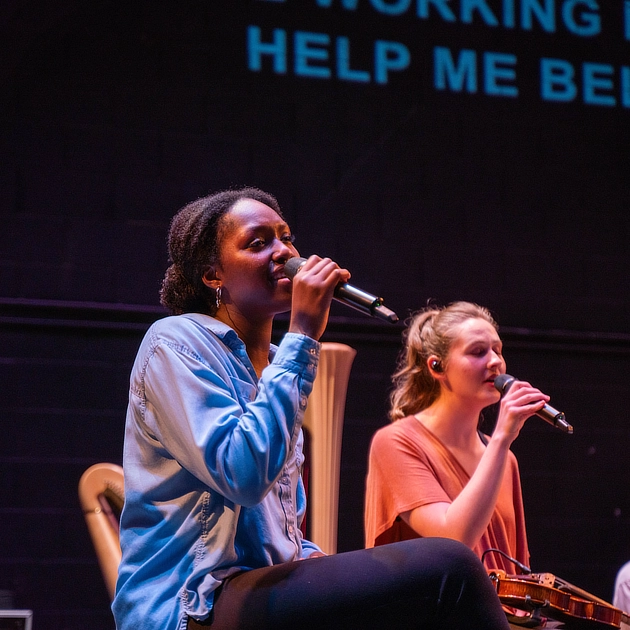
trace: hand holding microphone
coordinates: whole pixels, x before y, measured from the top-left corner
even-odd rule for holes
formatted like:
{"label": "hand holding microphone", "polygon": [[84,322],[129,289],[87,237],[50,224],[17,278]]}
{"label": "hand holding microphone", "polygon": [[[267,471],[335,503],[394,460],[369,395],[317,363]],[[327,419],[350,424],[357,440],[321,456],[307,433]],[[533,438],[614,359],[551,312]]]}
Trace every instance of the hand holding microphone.
{"label": "hand holding microphone", "polygon": [[[569,434],[573,434],[573,427],[566,421],[564,413],[555,409],[547,403],[538,411],[534,414],[553,426]],[[506,393],[517,379],[509,374],[499,374],[494,381],[494,386],[502,395]]]}
{"label": "hand holding microphone", "polygon": [[[343,282],[337,285],[334,292],[334,299],[348,306],[366,314],[382,319],[390,323],[395,323],[399,319],[396,313],[384,306],[382,298],[377,297],[355,287],[347,283]],[[295,257],[288,260],[284,266],[284,273],[288,278],[293,279],[307,260],[301,257]]]}

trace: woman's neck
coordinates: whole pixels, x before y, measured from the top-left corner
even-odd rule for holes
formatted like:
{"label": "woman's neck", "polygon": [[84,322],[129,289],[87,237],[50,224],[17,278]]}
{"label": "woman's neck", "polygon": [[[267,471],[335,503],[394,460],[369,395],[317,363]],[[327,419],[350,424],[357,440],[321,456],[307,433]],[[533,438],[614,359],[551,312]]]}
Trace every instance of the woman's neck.
{"label": "woman's neck", "polygon": [[480,411],[467,405],[458,404],[444,396],[440,396],[431,406],[416,414],[417,419],[444,443],[449,447],[466,449],[476,447],[479,441],[477,429]]}
{"label": "woman's neck", "polygon": [[223,305],[216,314],[215,318],[233,328],[245,345],[247,353],[259,378],[263,369],[268,365],[271,340],[273,318],[269,318],[253,321],[244,317],[237,312],[233,312]]}

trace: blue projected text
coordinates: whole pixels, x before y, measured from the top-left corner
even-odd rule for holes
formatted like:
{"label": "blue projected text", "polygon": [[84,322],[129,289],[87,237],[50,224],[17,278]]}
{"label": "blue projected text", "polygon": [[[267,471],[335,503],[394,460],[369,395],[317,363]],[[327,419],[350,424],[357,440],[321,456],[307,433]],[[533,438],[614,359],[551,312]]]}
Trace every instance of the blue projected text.
{"label": "blue projected text", "polygon": [[[362,9],[386,16],[389,37],[357,42],[345,35],[306,30],[252,26],[246,26],[247,67],[250,72],[265,72],[323,81],[336,81],[367,85],[385,86],[403,80],[404,74],[419,70],[435,91],[479,95],[495,98],[516,99],[523,94],[523,87],[519,85],[519,58],[509,50],[477,50],[443,45],[428,45],[432,55],[414,67],[415,41],[399,41],[391,37],[393,19],[457,23],[468,27],[513,30],[519,29],[525,37],[533,31],[551,36],[560,31],[572,37],[588,40],[601,37],[607,27],[598,0],[310,0],[315,11],[357,12]],[[580,103],[587,106],[630,108],[630,66],[608,62],[596,54],[607,47],[592,48],[595,58],[576,61],[553,55],[547,46],[535,65],[529,60],[521,65],[531,74],[533,67],[538,69],[538,98],[553,103]],[[630,0],[621,0],[617,9],[619,18],[608,24],[614,35],[630,43]],[[299,0],[257,0],[278,6]],[[531,91],[532,81],[529,75],[524,85]],[[406,38],[410,38],[409,29],[405,29]]]}
{"label": "blue projected text", "polygon": [[388,84],[390,72],[401,72],[409,66],[411,57],[409,50],[404,44],[397,42],[376,40],[373,47],[373,65],[369,68],[353,68],[351,64],[351,53],[350,40],[346,37],[331,38],[328,34],[300,31],[296,31],[291,38],[284,29],[274,29],[270,38],[263,39],[261,29],[256,26],[248,26],[247,34],[248,68],[253,71],[261,71],[265,62],[269,64],[275,74],[286,74],[290,69],[296,76],[312,78],[329,79],[333,76],[339,80],[366,83]]}

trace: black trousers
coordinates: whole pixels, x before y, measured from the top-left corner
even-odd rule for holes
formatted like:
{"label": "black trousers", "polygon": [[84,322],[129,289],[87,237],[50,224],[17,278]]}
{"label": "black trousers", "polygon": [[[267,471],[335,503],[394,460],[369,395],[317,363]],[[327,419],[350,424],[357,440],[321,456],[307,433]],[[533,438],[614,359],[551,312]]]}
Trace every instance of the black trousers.
{"label": "black trousers", "polygon": [[476,556],[461,543],[442,538],[425,538],[391,544],[370,549],[287,563],[241,573],[227,580],[216,595],[213,610],[209,619],[199,622],[189,619],[188,630],[230,630],[335,629],[352,630],[385,628],[431,630],[509,630],[508,622],[487,573]]}

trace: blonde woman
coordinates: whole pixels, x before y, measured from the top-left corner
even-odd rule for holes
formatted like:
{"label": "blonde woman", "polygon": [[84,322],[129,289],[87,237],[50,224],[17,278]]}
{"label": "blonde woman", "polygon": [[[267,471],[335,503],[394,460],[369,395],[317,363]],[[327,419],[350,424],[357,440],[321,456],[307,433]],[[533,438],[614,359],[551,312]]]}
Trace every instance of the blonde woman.
{"label": "blonde woman", "polygon": [[[367,547],[416,538],[441,537],[461,541],[481,557],[488,549],[496,549],[528,566],[529,557],[518,464],[510,448],[526,420],[540,410],[548,399],[541,391],[522,381],[516,381],[501,400],[496,427],[490,437],[477,430],[482,409],[500,401],[500,394],[494,386],[495,377],[507,371],[497,325],[487,309],[468,302],[457,302],[443,308],[427,308],[413,317],[405,334],[405,344],[394,379],[390,416],[393,422],[375,433],[370,449],[366,493],[365,529]],[[484,559],[487,568],[503,568],[510,573],[517,572],[515,565],[498,552],[487,553]]]}

